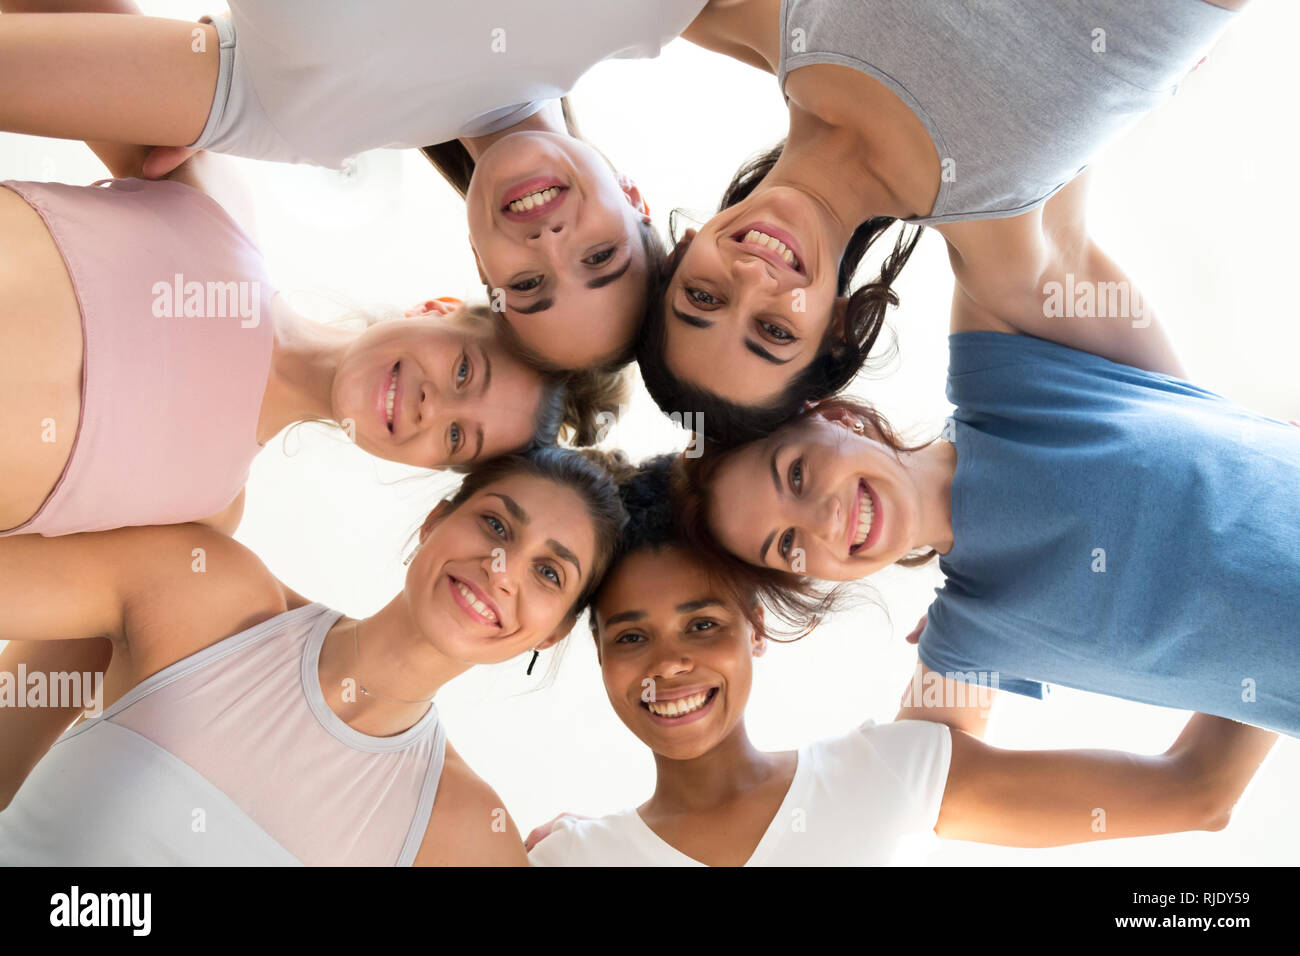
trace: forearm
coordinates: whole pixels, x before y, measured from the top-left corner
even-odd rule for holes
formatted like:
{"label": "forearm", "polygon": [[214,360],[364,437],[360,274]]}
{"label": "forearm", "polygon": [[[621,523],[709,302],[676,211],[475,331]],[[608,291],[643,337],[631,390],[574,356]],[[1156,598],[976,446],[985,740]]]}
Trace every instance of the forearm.
{"label": "forearm", "polygon": [[1101,750],[1049,751],[1002,751],[954,733],[953,763],[936,832],[942,837],[1024,847],[1047,847],[1107,839],[1196,830],[1221,829],[1227,822],[1231,808],[1265,757],[1276,735],[1219,718],[1196,715],[1169,751],[1156,757]]}
{"label": "forearm", "polygon": [[219,63],[219,47],[214,27],[174,20],[100,13],[7,13],[0,17],[0,130],[34,135],[136,144],[185,146],[195,141],[203,129],[214,94]]}

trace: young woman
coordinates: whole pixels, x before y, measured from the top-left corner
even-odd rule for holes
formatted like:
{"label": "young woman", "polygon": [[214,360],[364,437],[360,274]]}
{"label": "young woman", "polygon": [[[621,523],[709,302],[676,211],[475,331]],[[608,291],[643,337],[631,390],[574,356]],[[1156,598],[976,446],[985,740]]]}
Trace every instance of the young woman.
{"label": "young woman", "polygon": [[[701,553],[675,533],[669,511],[667,461],[649,464],[624,490],[629,519],[614,565],[596,593],[591,620],[605,687],[617,715],[655,754],[655,792],[637,808],[592,820],[564,818],[529,835],[532,863],[548,865],[865,865],[890,863],[903,836],[932,830],[941,837],[1031,847],[1226,826],[1233,806],[1277,737],[1272,733],[1198,713],[1166,753],[1151,757],[1105,751],[1006,751],[986,745],[975,736],[934,721],[948,714],[905,713],[893,724],[866,723],[842,736],[818,741],[792,752],[768,753],[755,748],[746,734],[745,710],[753,678],[753,661],[767,645],[762,591],[751,570]],[[976,720],[991,701],[972,701],[962,709]]]}
{"label": "young woman", "polygon": [[217,156],[195,156],[167,181],[117,180],[98,186],[5,182],[0,195],[0,331],[8,345],[0,358],[0,467],[7,477],[0,495],[0,534],[55,534],[200,520],[239,511],[250,461],[268,440],[295,421],[326,420],[342,425],[359,447],[379,457],[425,467],[462,467],[557,436],[563,423],[590,441],[596,411],[570,402],[561,377],[535,371],[500,344],[487,312],[434,300],[363,330],[323,326],[298,315],[276,292],[256,245],[207,190],[231,192]]}
{"label": "young woman", "polygon": [[[586,70],[605,57],[652,57],[696,15],[704,0],[678,0],[630,7],[589,0],[539,5],[521,0],[451,5],[389,0],[359,5],[341,0],[235,0],[229,14],[200,25],[164,19],[96,14],[10,15],[0,20],[0,129],[36,134],[214,150],[248,157],[336,166],[364,149],[422,146],[460,139],[481,170],[468,199],[471,243],[502,318],[520,342],[556,369],[607,367],[628,362],[649,290],[657,285],[663,252],[638,189],[589,146],[569,133],[555,103]],[[70,8],[50,0],[6,0],[6,13]],[[130,0],[86,1],[72,7],[113,12],[139,12]],[[174,148],[150,163],[151,172],[177,160]]]}
{"label": "young woman", "polygon": [[951,334],[948,397],[956,407],[942,440],[909,448],[870,407],[835,398],[807,411],[766,439],[693,462],[687,508],[730,553],[787,581],[790,575],[835,581],[860,580],[893,562],[916,563],[938,553],[945,579],[918,645],[923,666],[936,673],[999,672],[1001,688],[1040,697],[1043,682],[1222,716],[1300,736],[1300,649],[1295,642],[1296,583],[1300,575],[1300,429],[1256,414],[1175,377],[1120,364],[1046,340],[993,330]]}
{"label": "young woman", "polygon": [[[895,220],[934,226],[946,241],[955,279],[954,306],[1008,329],[1038,334],[1061,324],[1044,311],[1044,285],[1070,277],[1081,286],[1129,282],[1089,238],[1085,218],[1086,183],[1076,176],[1106,142],[1163,101],[1232,19],[1239,0],[1100,0],[1026,4],[1000,0],[943,0],[914,5],[878,0],[739,0],[709,5],[683,36],[777,75],[790,112],[788,139],[741,170],[724,195],[719,214],[678,242],[659,303],[650,309],[637,351],[643,379],[661,409],[700,411],[709,438],[728,443],[765,436],[804,404],[840,392],[864,365],[895,295],[891,287],[919,237],[900,235],[877,280],[852,290],[852,278],[868,248]],[[1067,344],[1135,365],[1136,355],[1153,356],[1164,371],[1179,373],[1176,357],[1152,317],[1125,309],[1102,320],[1070,324]]]}
{"label": "young woman", "polygon": [[[105,635],[129,662],[138,685],[97,719],[71,730],[40,763],[0,818],[0,862],[10,865],[264,864],[369,865],[524,863],[520,838],[495,793],[466,766],[447,742],[433,698],[442,685],[475,664],[499,662],[562,640],[607,565],[625,517],[615,486],[603,468],[574,451],[552,448],[497,460],[470,474],[454,496],[435,507],[422,526],[402,592],[371,617],[356,621],[291,593],[251,552],[209,528],[193,525],[132,529],[48,539],[25,535],[0,541],[0,637],[31,641]],[[199,548],[207,563],[196,574]]]}

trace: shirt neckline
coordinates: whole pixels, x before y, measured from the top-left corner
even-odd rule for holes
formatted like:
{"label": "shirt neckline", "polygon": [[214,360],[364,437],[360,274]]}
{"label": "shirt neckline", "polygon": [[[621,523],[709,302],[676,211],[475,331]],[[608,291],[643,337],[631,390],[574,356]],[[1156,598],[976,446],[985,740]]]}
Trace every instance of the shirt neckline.
{"label": "shirt neckline", "polygon": [[[795,801],[800,800],[807,788],[807,781],[811,773],[811,756],[809,747],[805,746],[796,750],[796,765],[794,774],[784,797],[751,855],[742,866],[747,867],[761,865],[771,854],[781,839],[780,822],[789,816],[789,812]],[[667,853],[679,859],[679,865],[709,866],[677,849],[657,834],[644,820],[637,809],[633,808],[628,813],[635,835],[646,844],[653,855],[657,857]]]}
{"label": "shirt neckline", "polygon": [[438,725],[439,717],[436,705],[431,702],[425,714],[409,728],[393,736],[377,737],[360,732],[348,724],[331,709],[325,700],[320,686],[319,659],[325,636],[342,615],[340,611],[329,610],[316,621],[304,646],[300,669],[304,695],[310,709],[325,730],[345,745],[355,750],[372,753],[390,753],[407,748],[430,734]]}

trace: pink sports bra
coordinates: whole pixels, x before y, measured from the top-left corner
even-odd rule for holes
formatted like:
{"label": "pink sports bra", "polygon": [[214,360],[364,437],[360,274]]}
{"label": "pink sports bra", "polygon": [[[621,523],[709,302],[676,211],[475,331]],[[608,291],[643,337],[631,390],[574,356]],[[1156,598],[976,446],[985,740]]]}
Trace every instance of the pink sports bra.
{"label": "pink sports bra", "polygon": [[232,502],[246,483],[251,459],[257,454],[256,427],[269,369],[273,336],[270,304],[274,291],[257,246],[212,198],[178,182],[125,179],[84,187],[50,183],[3,182],[41,215],[64,259],[80,308],[84,340],[80,423],[69,459],[58,482],[37,512],[23,524],[0,533],[57,535],[130,526],[187,522],[216,514]]}

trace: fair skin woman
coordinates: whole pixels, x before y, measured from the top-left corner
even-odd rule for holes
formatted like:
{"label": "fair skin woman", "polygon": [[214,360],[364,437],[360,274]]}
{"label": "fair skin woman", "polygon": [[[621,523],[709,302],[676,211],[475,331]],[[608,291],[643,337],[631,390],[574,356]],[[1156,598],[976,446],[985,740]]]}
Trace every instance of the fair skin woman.
{"label": "fair skin woman", "polygon": [[[646,233],[650,219],[638,189],[586,143],[568,134],[558,105],[554,103],[507,130],[462,141],[477,165],[468,198],[470,240],[481,275],[506,323],[525,350],[556,369],[604,367],[627,359],[644,306],[650,261]],[[220,51],[215,27],[170,19],[103,15],[140,12],[134,3],[117,0],[6,0],[0,28],[0,129],[27,134],[123,143],[146,143],[161,147],[142,167],[147,175],[163,174],[191,152],[182,147],[197,140],[207,119],[217,81]],[[194,31],[206,34],[202,50],[194,51]]]}
{"label": "fair skin woman", "polygon": [[[923,122],[886,86],[858,70],[834,64],[812,64],[791,71],[786,82],[790,128],[784,152],[748,197],[714,216],[698,230],[687,230],[677,249],[677,267],[664,296],[662,362],[679,383],[745,407],[769,407],[812,361],[843,336],[844,298],[837,299],[837,270],[854,228],[876,217],[913,218],[930,214],[941,186],[942,161]],[[1086,221],[1086,183],[1081,177],[1036,209],[1015,217],[946,223],[934,227],[945,239],[954,276],[953,318],[976,317],[983,325],[1039,335],[1051,330],[1066,344],[1122,362],[1183,374],[1171,345],[1149,313],[1135,326],[1130,315],[1070,323],[1067,330],[1043,313],[1043,285],[1072,274],[1078,283],[1128,282],[1127,276],[1089,237]],[[780,61],[780,0],[713,0],[683,35],[686,39],[776,75]],[[1213,5],[1237,10],[1246,0],[1221,0]],[[784,241],[785,250],[772,246],[763,235]]]}
{"label": "fair skin woman", "polygon": [[[747,734],[744,714],[753,681],[753,660],[766,650],[761,614],[743,612],[732,589],[724,586],[712,569],[679,545],[635,550],[608,574],[595,601],[596,642],[605,688],[618,717],[655,753],[656,790],[636,811],[655,834],[686,856],[713,866],[744,865],[767,832],[790,787],[797,763],[795,752],[768,753],[755,748]],[[953,731],[951,762],[935,832],[944,838],[1026,847],[1040,847],[1225,826],[1236,801],[1275,741],[1277,735],[1227,720],[1196,714],[1166,753],[1150,757],[1110,751],[1011,751],[992,747],[980,740],[988,701],[971,701],[967,722],[974,732]],[[669,718],[653,715],[644,699],[648,680],[660,702],[703,689],[711,695],[700,711]],[[961,712],[928,713],[904,710],[898,718],[946,720],[959,729]],[[550,823],[529,835],[530,847],[550,832]],[[1106,827],[1095,827],[1097,807],[1106,808]]]}
{"label": "fair skin woman", "polygon": [[[575,604],[598,569],[600,544],[588,501],[575,487],[520,470],[486,484],[456,507],[444,501],[425,519],[402,591],[377,613],[358,622],[344,617],[326,634],[318,669],[321,690],[330,708],[358,732],[379,737],[396,735],[419,721],[429,705],[400,702],[428,700],[446,683],[476,664],[495,663],[559,641],[573,625]],[[282,585],[250,551],[209,527],[178,525],[49,538],[22,536],[0,540],[0,603],[7,609],[1,638],[48,643],[52,636],[105,639],[129,665],[134,684],[208,646],[308,602]],[[448,745],[444,771],[416,864],[524,864],[525,858],[516,828],[491,826],[500,800]],[[374,693],[345,700],[343,679],[354,678]],[[473,609],[457,592],[460,584],[471,589],[491,616]],[[207,573],[194,574],[191,566],[194,547],[207,551]],[[359,654],[354,648],[353,624],[359,624]]]}

